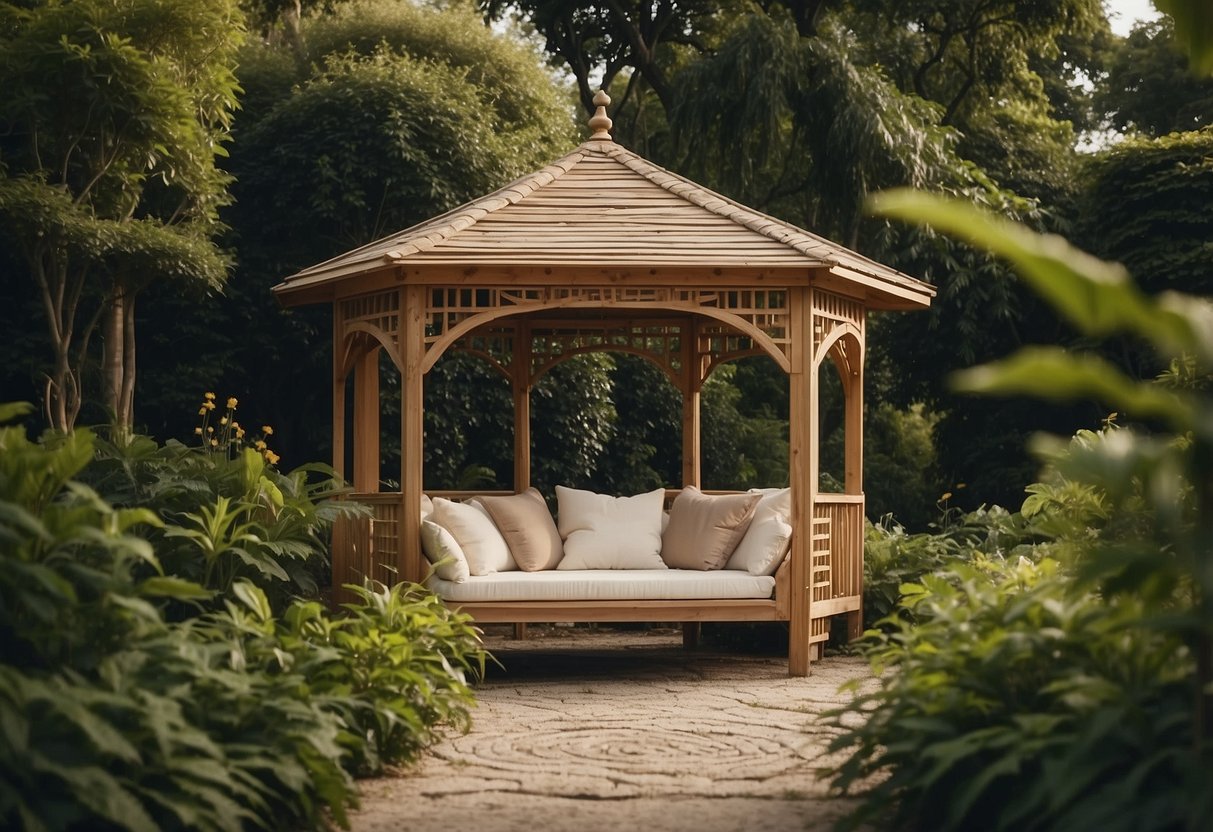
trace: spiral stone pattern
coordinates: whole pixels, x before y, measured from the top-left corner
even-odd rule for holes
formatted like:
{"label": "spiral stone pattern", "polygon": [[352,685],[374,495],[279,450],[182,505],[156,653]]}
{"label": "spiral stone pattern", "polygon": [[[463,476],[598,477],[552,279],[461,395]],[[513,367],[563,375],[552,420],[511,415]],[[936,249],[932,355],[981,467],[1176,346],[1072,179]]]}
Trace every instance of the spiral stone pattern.
{"label": "spiral stone pattern", "polygon": [[854,659],[829,659],[814,664],[810,678],[790,679],[782,658],[684,651],[676,635],[579,636],[563,644],[500,641],[489,645],[506,667],[480,685],[472,732],[436,746],[416,771],[365,783],[363,811],[353,818],[354,829],[365,832],[393,829],[450,829],[454,818],[478,832],[589,832],[638,826],[649,832],[708,832],[824,828],[846,808],[845,802],[829,797],[815,770],[829,762],[822,754],[833,734],[818,722],[821,712],[845,703],[853,693],[839,693],[840,684],[855,678],[872,685],[865,661]]}

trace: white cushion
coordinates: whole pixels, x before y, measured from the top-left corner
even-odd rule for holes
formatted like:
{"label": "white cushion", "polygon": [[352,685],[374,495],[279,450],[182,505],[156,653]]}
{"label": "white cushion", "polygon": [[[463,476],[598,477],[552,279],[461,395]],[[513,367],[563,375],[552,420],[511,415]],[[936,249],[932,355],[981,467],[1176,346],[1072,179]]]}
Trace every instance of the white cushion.
{"label": "white cushion", "polygon": [[790,488],[778,489],[751,489],[752,493],[759,493],[763,495],[756,507],[753,518],[748,529],[727,563],[726,569],[746,571],[753,575],[771,575],[777,570],[787,551],[792,531],[791,522],[791,501]]}
{"label": "white cushion", "polygon": [[666,569],[660,555],[664,489],[627,497],[614,497],[556,485],[558,505],[558,528],[563,541],[564,556],[557,568],[563,570],[606,569]]}
{"label": "white cushion", "polygon": [[630,600],[669,600],[766,599],[772,597],[775,581],[771,576],[754,576],[740,571],[662,570],[558,570],[531,572],[518,571],[473,577],[462,583],[445,581],[435,575],[427,579],[427,586],[445,600],[453,602]]}
{"label": "white cushion", "polygon": [[517,568],[510,554],[507,543],[484,509],[474,502],[467,504],[455,502],[444,498],[435,498],[433,511],[429,519],[449,531],[464,553],[471,576],[484,575]]}
{"label": "white cushion", "polygon": [[421,517],[423,520],[428,518],[433,511],[433,502],[429,496],[424,493],[421,498]]}
{"label": "white cushion", "polygon": [[444,580],[458,583],[467,580],[470,575],[470,568],[462,549],[457,541],[447,529],[427,519],[422,521],[420,534],[423,553],[435,569],[435,574]]}

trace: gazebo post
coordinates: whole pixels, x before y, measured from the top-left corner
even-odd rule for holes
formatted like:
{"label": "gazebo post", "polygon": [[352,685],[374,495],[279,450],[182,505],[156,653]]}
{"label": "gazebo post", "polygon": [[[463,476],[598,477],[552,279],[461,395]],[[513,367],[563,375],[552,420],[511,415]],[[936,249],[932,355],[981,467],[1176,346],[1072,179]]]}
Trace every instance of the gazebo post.
{"label": "gazebo post", "polygon": [[[864,371],[866,363],[866,344],[861,341],[858,345],[858,354],[855,359],[845,392],[845,490],[847,494],[863,496],[863,453]],[[847,637],[849,641],[859,638],[863,631],[862,592],[859,601],[859,609],[846,613]]]}
{"label": "gazebo post", "polygon": [[380,347],[375,347],[358,358],[354,370],[353,471],[352,483],[357,493],[375,493],[379,492],[380,470],[380,408],[379,359]]}
{"label": "gazebo post", "polygon": [[790,314],[789,433],[789,477],[792,500],[792,526],[795,530],[791,542],[789,577],[790,594],[789,637],[789,674],[795,676],[808,676],[811,662],[811,600],[810,577],[813,505],[816,492],[816,450],[815,441],[818,403],[816,371],[812,353],[814,341],[813,332],[812,291],[811,287],[801,287],[789,291]]}
{"label": "gazebo post", "polygon": [[345,376],[343,370],[344,343],[341,303],[333,303],[332,395],[332,467],[339,477],[345,479]]}
{"label": "gazebo post", "polygon": [[682,394],[682,485],[700,487],[702,471],[701,454],[701,391],[703,380],[700,376],[701,366],[698,350],[698,327],[694,318],[688,318],[681,328]]}
{"label": "gazebo post", "polygon": [[401,288],[400,319],[398,324],[401,373],[401,509],[399,535],[400,543],[397,566],[400,580],[419,582],[424,576],[420,551],[421,501],[423,494],[423,363],[425,352],[425,286],[409,285]]}
{"label": "gazebo post", "polygon": [[525,322],[518,321],[514,333],[511,368],[514,415],[514,490],[519,493],[526,491],[531,486],[531,461],[530,400],[532,373],[531,332]]}

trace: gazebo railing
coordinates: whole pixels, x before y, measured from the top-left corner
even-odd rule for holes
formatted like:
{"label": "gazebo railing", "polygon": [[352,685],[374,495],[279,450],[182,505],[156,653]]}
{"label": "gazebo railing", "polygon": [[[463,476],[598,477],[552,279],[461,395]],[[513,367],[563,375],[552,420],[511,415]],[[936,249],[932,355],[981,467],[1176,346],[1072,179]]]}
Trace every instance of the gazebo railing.
{"label": "gazebo railing", "polygon": [[814,534],[825,534],[826,553],[824,559],[819,552],[819,541],[814,540],[812,569],[816,572],[820,558],[828,564],[828,578],[820,581],[814,576],[811,615],[814,619],[860,609],[863,583],[863,537],[864,495],[830,494],[818,494],[814,508]]}

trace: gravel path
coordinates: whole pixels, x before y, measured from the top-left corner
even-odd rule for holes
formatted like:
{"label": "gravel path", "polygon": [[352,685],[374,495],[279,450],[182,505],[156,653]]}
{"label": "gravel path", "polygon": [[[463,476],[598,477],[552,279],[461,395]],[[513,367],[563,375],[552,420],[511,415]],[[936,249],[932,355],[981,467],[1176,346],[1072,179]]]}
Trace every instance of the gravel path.
{"label": "gravel path", "polygon": [[593,832],[634,827],[645,832],[757,832],[827,829],[850,806],[848,801],[826,797],[826,784],[814,774],[832,733],[818,724],[817,715],[848,700],[838,687],[850,679],[870,679],[866,661],[834,657],[815,663],[810,678],[788,678],[785,658],[709,650],[684,651],[679,632],[543,629],[521,643],[492,632],[485,640],[506,669],[493,667],[480,687],[472,732],[436,746],[414,771],[363,782],[363,809],[352,817],[355,832],[474,830],[478,832]]}

